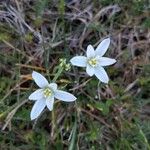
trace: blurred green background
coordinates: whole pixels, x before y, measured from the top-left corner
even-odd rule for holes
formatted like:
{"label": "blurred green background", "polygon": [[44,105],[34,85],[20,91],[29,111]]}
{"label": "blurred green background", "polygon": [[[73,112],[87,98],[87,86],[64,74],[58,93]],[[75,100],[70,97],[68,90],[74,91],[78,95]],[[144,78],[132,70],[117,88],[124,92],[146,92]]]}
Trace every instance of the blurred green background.
{"label": "blurred green background", "polygon": [[[150,150],[150,47],[150,0],[1,0],[0,3],[0,150]],[[59,58],[66,58],[68,62],[70,58],[76,55],[84,54],[88,45],[91,44],[95,47],[105,38],[109,36],[111,39],[111,45],[105,56],[117,59],[116,64],[107,68],[110,81],[108,85],[99,82],[95,77],[91,78],[87,76],[84,69],[72,67],[70,71],[64,71],[58,79],[57,84],[62,88],[74,94],[79,99],[74,103],[55,102],[53,113],[46,109],[36,121],[30,121],[30,112],[34,103],[29,101],[28,97],[37,87],[30,76],[33,70],[40,72],[44,75],[51,81],[55,76],[59,66]]]}

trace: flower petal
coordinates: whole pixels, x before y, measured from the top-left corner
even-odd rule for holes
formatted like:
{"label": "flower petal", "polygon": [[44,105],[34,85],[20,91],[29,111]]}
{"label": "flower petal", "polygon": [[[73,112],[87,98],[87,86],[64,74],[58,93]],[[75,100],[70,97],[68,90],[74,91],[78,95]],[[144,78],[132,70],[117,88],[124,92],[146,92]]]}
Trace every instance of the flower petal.
{"label": "flower petal", "polygon": [[46,106],[45,99],[39,99],[41,100],[37,100],[34,105],[31,111],[31,115],[30,113],[31,120],[32,120],[38,117],[45,107]]}
{"label": "flower petal", "polygon": [[110,38],[106,38],[108,39],[105,39],[100,43],[96,49],[96,51],[95,51],[97,55],[102,56],[104,55],[108,48],[110,44]]}
{"label": "flower petal", "polygon": [[72,64],[72,65],[80,67],[86,67],[87,62],[87,58],[84,56],[77,56],[73,57],[70,61]]}
{"label": "flower petal", "polygon": [[39,89],[37,90],[30,95],[29,98],[31,100],[38,100],[43,98],[43,90],[41,89]]}
{"label": "flower petal", "polygon": [[95,52],[93,46],[92,45],[88,45],[86,55],[87,53],[87,57],[90,58],[95,56]]}
{"label": "flower petal", "polygon": [[67,102],[71,102],[76,100],[76,97],[73,95],[67,92],[59,90],[56,90],[55,94],[55,98],[56,98],[63,101]]}
{"label": "flower petal", "polygon": [[96,68],[95,71],[95,75],[101,82],[108,83],[109,79],[107,74],[103,67],[100,66]]}
{"label": "flower petal", "polygon": [[57,90],[57,84],[55,83],[51,83],[48,85],[53,91]]}
{"label": "flower petal", "polygon": [[33,71],[32,76],[32,77],[36,83],[40,88],[43,88],[48,85],[48,82],[44,76],[39,73],[35,71]]}
{"label": "flower petal", "polygon": [[51,97],[46,99],[46,104],[49,110],[52,111],[54,102],[54,96]]}
{"label": "flower petal", "polygon": [[100,60],[100,64],[99,62],[100,66],[108,66],[113,64],[117,62],[115,61],[117,60],[105,57],[101,57]]}
{"label": "flower petal", "polygon": [[94,68],[92,66],[88,65],[87,64],[86,71],[89,76],[93,76],[94,74]]}

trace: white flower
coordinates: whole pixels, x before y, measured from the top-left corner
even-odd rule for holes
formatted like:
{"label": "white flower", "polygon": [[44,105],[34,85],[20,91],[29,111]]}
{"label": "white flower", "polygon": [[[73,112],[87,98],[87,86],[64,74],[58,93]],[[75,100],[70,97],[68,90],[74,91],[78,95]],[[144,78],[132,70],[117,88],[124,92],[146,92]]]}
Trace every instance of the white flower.
{"label": "white flower", "polygon": [[117,61],[114,59],[109,58],[105,57],[102,57],[106,52],[110,44],[110,38],[107,38],[102,41],[94,51],[94,49],[92,45],[90,45],[87,47],[87,51],[86,53],[87,57],[83,56],[77,56],[73,57],[70,61],[72,64],[72,65],[80,67],[86,67],[86,71],[89,76],[91,76],[95,75],[101,82],[108,83],[109,79],[107,74],[103,67],[106,66],[108,66],[113,64]]}
{"label": "white flower", "polygon": [[30,100],[36,101],[31,111],[30,118],[31,116],[31,120],[32,120],[38,117],[45,107],[47,106],[50,111],[53,109],[54,99],[54,98],[67,102],[71,102],[76,100],[76,97],[69,93],[64,91],[60,90],[57,89],[57,84],[55,83],[51,83],[49,84],[45,77],[40,74],[40,73],[33,71],[32,76],[32,77],[36,83],[36,84],[41,88],[32,93],[29,97]]}

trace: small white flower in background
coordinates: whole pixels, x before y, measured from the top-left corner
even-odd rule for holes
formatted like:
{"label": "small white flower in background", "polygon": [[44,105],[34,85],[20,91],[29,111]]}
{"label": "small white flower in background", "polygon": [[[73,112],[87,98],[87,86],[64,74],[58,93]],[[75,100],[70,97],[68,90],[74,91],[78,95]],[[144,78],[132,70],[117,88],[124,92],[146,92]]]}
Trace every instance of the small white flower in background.
{"label": "small white flower in background", "polygon": [[108,83],[109,79],[107,74],[103,67],[106,66],[108,66],[113,64],[117,61],[114,59],[109,58],[105,57],[102,57],[106,52],[110,44],[110,38],[107,38],[102,41],[94,51],[94,49],[92,45],[90,45],[87,47],[87,51],[86,53],[87,57],[83,56],[77,56],[73,57],[70,61],[72,64],[72,65],[80,67],[86,67],[86,71],[89,76],[91,76],[95,75],[101,82]]}
{"label": "small white flower in background", "polygon": [[31,120],[32,120],[38,117],[45,107],[47,106],[50,111],[53,109],[54,99],[54,98],[67,102],[71,102],[76,100],[76,97],[69,93],[64,91],[60,90],[57,89],[57,84],[55,83],[51,83],[49,84],[45,77],[40,74],[40,73],[33,71],[32,76],[32,77],[36,83],[40,88],[34,92],[29,96],[29,99],[35,101],[35,103],[31,111],[30,118],[31,116]]}

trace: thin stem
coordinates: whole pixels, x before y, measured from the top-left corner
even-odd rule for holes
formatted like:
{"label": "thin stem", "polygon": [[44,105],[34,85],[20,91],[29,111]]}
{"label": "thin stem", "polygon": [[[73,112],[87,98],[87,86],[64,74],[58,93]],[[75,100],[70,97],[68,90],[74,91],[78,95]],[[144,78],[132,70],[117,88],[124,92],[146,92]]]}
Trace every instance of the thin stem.
{"label": "thin stem", "polygon": [[56,82],[56,81],[61,74],[64,68],[60,66],[59,66],[58,70],[55,76],[52,81],[55,82]]}
{"label": "thin stem", "polygon": [[[53,109],[52,114],[52,128],[51,137],[54,137],[54,134],[56,125],[55,122],[56,124],[55,117],[55,113]],[[58,70],[54,77],[52,81],[55,82],[56,82],[56,81],[59,77],[63,71],[64,68],[60,66],[59,66]]]}
{"label": "thin stem", "polygon": [[54,137],[55,127],[55,114],[53,109],[52,114],[52,128],[51,137]]}

